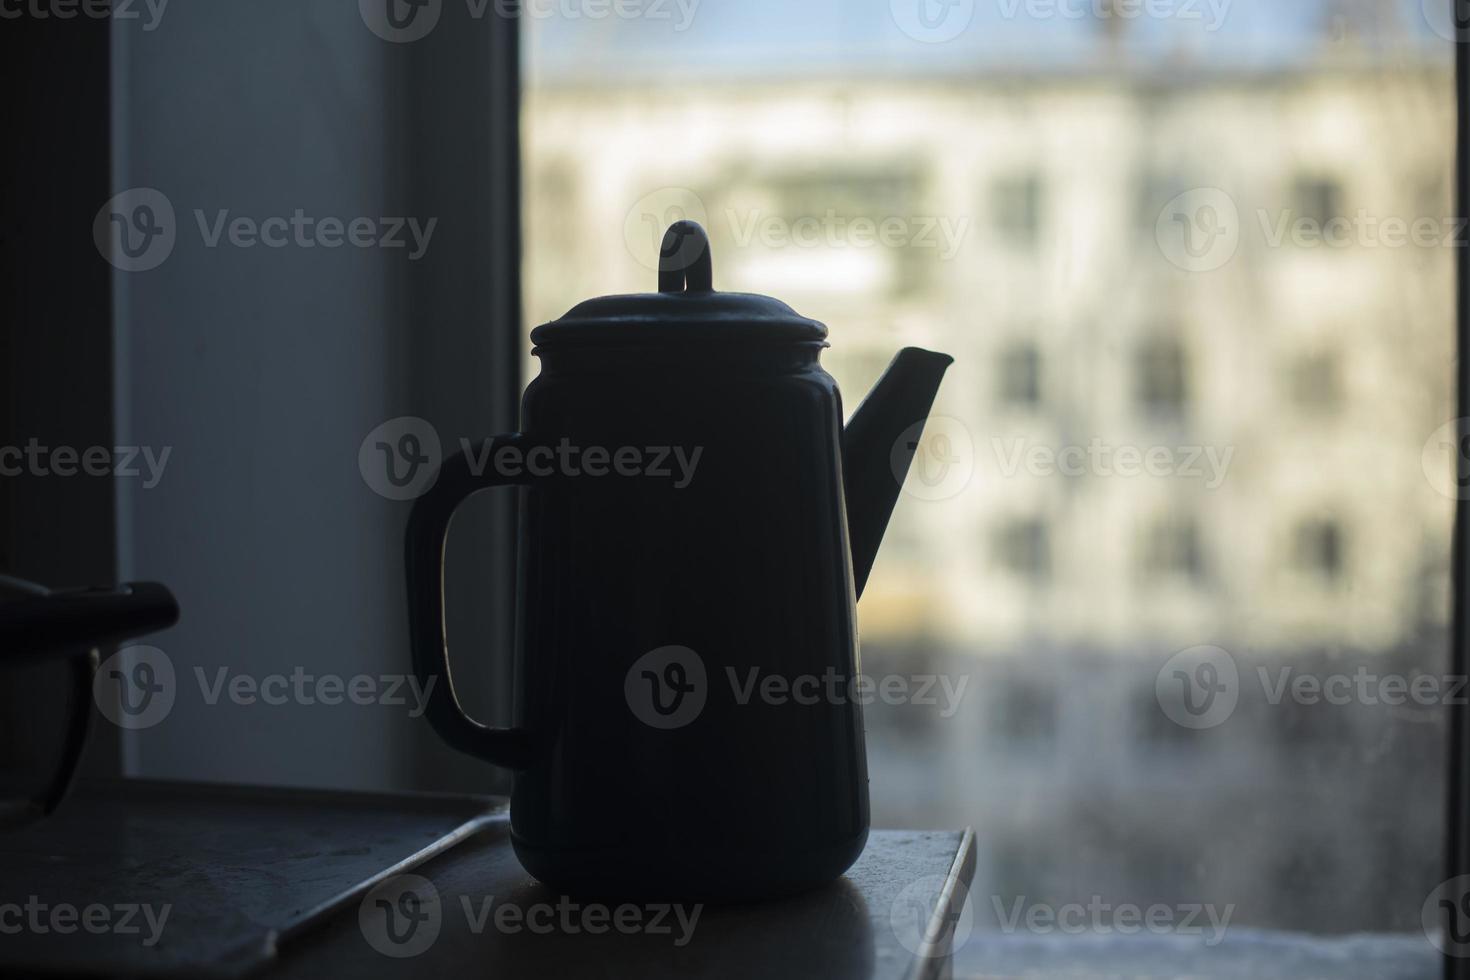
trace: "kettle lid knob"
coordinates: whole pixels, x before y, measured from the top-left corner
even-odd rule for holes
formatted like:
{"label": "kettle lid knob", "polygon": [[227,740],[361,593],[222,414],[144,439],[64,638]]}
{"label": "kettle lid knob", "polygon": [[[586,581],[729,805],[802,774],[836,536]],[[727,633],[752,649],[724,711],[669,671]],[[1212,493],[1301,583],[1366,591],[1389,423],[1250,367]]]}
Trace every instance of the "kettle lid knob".
{"label": "kettle lid knob", "polygon": [[670,225],[663,238],[659,255],[658,288],[659,293],[712,292],[712,262],[708,235],[701,225],[691,220],[679,220]]}
{"label": "kettle lid knob", "polygon": [[827,328],[821,323],[798,315],[788,305],[768,296],[737,292],[718,292],[713,289],[710,240],[704,228],[694,221],[680,220],[670,224],[662,238],[657,261],[658,292],[602,296],[580,302],[559,319],[539,326],[530,333],[537,354],[564,344],[664,344],[684,346],[703,343],[747,344],[759,341],[826,344]]}

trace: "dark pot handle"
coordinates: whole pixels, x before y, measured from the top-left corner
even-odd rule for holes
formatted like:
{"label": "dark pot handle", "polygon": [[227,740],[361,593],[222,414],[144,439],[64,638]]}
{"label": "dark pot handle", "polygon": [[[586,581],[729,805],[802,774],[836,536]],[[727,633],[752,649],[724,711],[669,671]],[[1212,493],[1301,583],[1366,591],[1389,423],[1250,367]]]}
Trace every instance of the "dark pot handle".
{"label": "dark pot handle", "polygon": [[411,512],[406,535],[406,566],[409,601],[409,623],[413,666],[422,690],[427,692],[426,716],[437,733],[454,748],[512,770],[526,768],[532,757],[530,738],[524,730],[489,728],[466,715],[454,693],[445,634],[443,583],[443,562],[446,536],[455,511],[462,502],[479,491],[498,486],[525,485],[533,481],[527,476],[504,476],[492,464],[495,453],[505,446],[521,447],[524,441],[519,433],[494,437],[488,444],[477,467],[468,449],[445,459],[430,490],[417,499]]}

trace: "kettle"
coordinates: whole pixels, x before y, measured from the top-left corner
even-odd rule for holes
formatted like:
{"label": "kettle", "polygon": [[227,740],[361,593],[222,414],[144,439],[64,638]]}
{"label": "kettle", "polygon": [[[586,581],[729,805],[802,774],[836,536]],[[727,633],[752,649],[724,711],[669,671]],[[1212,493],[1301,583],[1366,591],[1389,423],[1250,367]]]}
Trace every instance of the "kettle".
{"label": "kettle", "polygon": [[[415,502],[406,534],[406,560],[413,667],[428,696],[426,718],[450,746],[515,771],[510,817],[514,851],[527,872],[561,892],[651,901],[740,901],[794,893],[829,882],[853,864],[867,842],[869,806],[855,609],[950,356],[911,348],[901,351],[845,427],[838,385],[818,364],[828,329],[771,297],[714,291],[709,240],[700,225],[680,220],[663,237],[657,292],[589,299],[530,334],[541,370],[523,394],[520,432],[495,437],[445,459],[430,490]],[[488,728],[465,715],[454,692],[444,631],[443,562],[446,534],[456,507],[471,494],[495,486],[517,486],[516,728]]]}

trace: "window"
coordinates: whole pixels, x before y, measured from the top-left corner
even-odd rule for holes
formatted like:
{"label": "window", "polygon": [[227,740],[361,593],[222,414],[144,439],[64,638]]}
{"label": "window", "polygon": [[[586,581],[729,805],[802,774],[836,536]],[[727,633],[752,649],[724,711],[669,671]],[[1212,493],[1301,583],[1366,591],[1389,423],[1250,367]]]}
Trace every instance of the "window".
{"label": "window", "polygon": [[1186,180],[1147,171],[1137,175],[1130,190],[1133,197],[1133,211],[1132,218],[1138,233],[1145,241],[1145,246],[1151,249],[1156,247],[1155,237],[1160,216],[1169,202],[1194,185]]}
{"label": "window", "polygon": [[[1450,190],[1451,182],[1446,173],[1432,171],[1420,176],[1417,181],[1418,191],[1418,203],[1416,214],[1426,216],[1442,216],[1449,217],[1455,213],[1453,196]],[[1463,232],[1456,236],[1463,240]]]}
{"label": "window", "polygon": [[1288,383],[1291,401],[1296,408],[1306,413],[1319,416],[1330,414],[1341,402],[1340,358],[1333,352],[1316,352],[1298,356],[1290,361],[1288,369]]}
{"label": "window", "polygon": [[1198,580],[1203,577],[1204,565],[1198,523],[1192,518],[1169,517],[1157,520],[1148,525],[1143,536],[1141,571],[1146,580],[1154,582],[1173,579]]}
{"label": "window", "polygon": [[867,172],[851,169],[825,170],[819,173],[795,173],[772,176],[766,182],[775,191],[782,214],[790,218],[822,214],[829,208],[838,216],[855,218],[876,210],[885,214],[905,214],[914,210],[922,193],[922,180],[912,167],[900,161],[889,160]]}
{"label": "window", "polygon": [[1189,386],[1186,356],[1183,346],[1177,341],[1170,339],[1155,339],[1144,342],[1139,349],[1136,360],[1136,399],[1141,410],[1150,416],[1181,415],[1186,411],[1189,394]]}
{"label": "window", "polygon": [[1325,583],[1335,583],[1344,575],[1345,557],[1344,532],[1337,521],[1329,519],[1309,519],[1300,523],[1295,530],[1293,557],[1296,567],[1301,571],[1315,577]]}
{"label": "window", "polygon": [[1039,406],[1042,400],[1041,355],[1035,344],[1027,342],[1019,342],[1007,346],[999,355],[997,367],[997,385],[1001,404],[1011,408],[1033,409]]}
{"label": "window", "polygon": [[995,533],[994,549],[998,564],[1016,577],[1038,584],[1049,576],[1051,568],[1050,537],[1048,525],[1044,521],[1034,518],[1022,518],[1003,524]]}
{"label": "window", "polygon": [[1024,176],[1004,178],[996,182],[991,191],[992,210],[996,233],[1008,246],[1030,250],[1036,247],[1040,237],[1042,221],[1042,181],[1038,174],[1029,174]]}
{"label": "window", "polygon": [[[1425,21],[1428,4],[1235,1],[1213,31],[1209,18],[1128,17],[1123,5],[1095,5],[1100,23],[971,3],[805,5],[801,17],[768,0],[704,0],[686,34],[548,19],[527,30],[526,159],[565,158],[577,167],[586,283],[561,289],[545,213],[526,213],[527,303],[528,326],[558,315],[588,295],[645,288],[647,266],[623,236],[622,217],[679,187],[694,194],[712,231],[719,288],[772,294],[833,329],[824,361],[852,409],[876,373],[871,359],[917,343],[957,357],[933,414],[950,420],[945,453],[974,463],[968,482],[906,490],[898,507],[918,515],[879,556],[859,611],[865,660],[903,666],[929,654],[1007,700],[1023,663],[1047,662],[1057,717],[1089,737],[1054,737],[1048,767],[1007,762],[1006,748],[1045,742],[1046,694],[1014,697],[1014,713],[983,696],[948,718],[916,711],[901,747],[870,731],[874,823],[973,826],[1014,894],[1086,900],[1231,902],[1248,928],[1423,935],[1418,915],[1442,850],[1442,800],[1422,773],[1444,767],[1446,713],[1327,708],[1319,715],[1261,697],[1258,668],[1331,675],[1355,643],[1366,667],[1443,675],[1449,643],[1449,544],[1457,487],[1439,493],[1424,483],[1419,448],[1456,415],[1453,248],[1354,249],[1328,268],[1273,240],[1283,222],[1448,214],[1455,146],[1454,46]],[[744,247],[730,231],[761,217],[831,208],[927,233],[940,246],[851,249],[840,231],[816,249]],[[1244,689],[1228,716],[1181,724],[1163,711],[1156,681],[1171,657],[1204,644],[1229,653]],[[1319,826],[1347,856],[1278,874],[1282,843]],[[1171,461],[1161,471],[1127,474],[1132,451]],[[813,289],[809,252],[825,257],[827,290]],[[995,741],[995,768],[975,763],[976,747]],[[1313,509],[1327,489],[1343,498],[1330,515]],[[956,963],[956,974],[994,972],[993,962]],[[1198,691],[1219,674],[1189,674]]]}
{"label": "window", "polygon": [[1293,186],[1293,195],[1297,217],[1308,220],[1318,228],[1324,228],[1330,223],[1345,217],[1342,186],[1335,179],[1317,176],[1301,176],[1296,179]]}

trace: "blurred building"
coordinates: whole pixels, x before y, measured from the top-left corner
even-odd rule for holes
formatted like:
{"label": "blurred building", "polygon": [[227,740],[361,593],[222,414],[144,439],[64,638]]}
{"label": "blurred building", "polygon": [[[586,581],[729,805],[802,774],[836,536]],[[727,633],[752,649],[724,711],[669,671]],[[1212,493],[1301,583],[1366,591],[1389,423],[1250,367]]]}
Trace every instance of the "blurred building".
{"label": "blurred building", "polygon": [[654,288],[657,240],[669,221],[692,216],[711,231],[717,288],[773,294],[832,328],[827,364],[853,406],[898,347],[916,343],[956,355],[915,475],[886,540],[861,610],[866,669],[973,675],[962,710],[943,720],[914,707],[869,709],[877,822],[974,825],[989,850],[981,875],[1014,895],[1112,889],[1118,901],[1233,901],[1256,924],[1327,930],[1413,928],[1439,856],[1440,713],[1272,705],[1244,690],[1238,714],[1214,732],[1188,732],[1165,719],[1153,697],[1156,672],[1173,651],[1203,643],[1226,647],[1243,665],[1287,663],[1300,671],[1444,671],[1449,606],[1450,458],[1430,437],[1453,416],[1454,296],[1451,181],[1455,109],[1452,66],[1446,58],[1384,54],[1343,42],[1311,62],[1264,72],[1174,64],[985,74],[615,86],[536,85],[525,104],[527,319],[545,322],[586,296]]}

